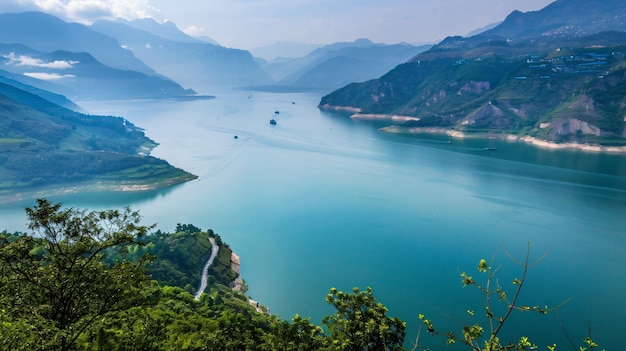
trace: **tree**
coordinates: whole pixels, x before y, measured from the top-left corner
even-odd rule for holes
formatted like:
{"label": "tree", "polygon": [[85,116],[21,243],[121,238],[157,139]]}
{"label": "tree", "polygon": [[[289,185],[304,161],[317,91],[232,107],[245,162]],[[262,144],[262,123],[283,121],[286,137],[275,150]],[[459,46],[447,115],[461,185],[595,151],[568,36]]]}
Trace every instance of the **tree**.
{"label": "tree", "polygon": [[310,318],[303,318],[296,314],[290,324],[288,321],[278,320],[273,321],[272,326],[272,331],[267,336],[267,342],[272,350],[277,351],[312,351],[321,350],[326,344],[327,339],[321,327],[317,326],[310,322]]}
{"label": "tree", "polygon": [[[512,285],[516,287],[510,295],[495,277],[500,267],[495,268],[484,259],[479,260],[477,267],[478,272],[485,275],[483,285],[463,271],[460,275],[464,287],[470,286],[474,287],[484,294],[485,308],[485,319],[483,323],[473,321],[477,317],[472,309],[466,311],[472,322],[466,323],[459,334],[452,331],[444,332],[435,328],[432,321],[422,314],[418,316],[427,332],[433,335],[440,335],[446,337],[448,345],[459,343],[466,346],[471,351],[523,351],[539,349],[527,336],[521,336],[518,340],[505,342],[500,339],[500,334],[513,312],[534,312],[544,315],[565,304],[567,300],[555,307],[543,306],[534,306],[524,305],[519,302],[520,293],[526,281],[528,270],[545,258],[545,254],[534,262],[530,263],[530,246],[529,244],[524,260],[515,259],[507,252],[508,257],[522,267],[521,277],[512,279]],[[572,347],[581,351],[597,349],[599,346],[589,336],[583,339],[585,347],[576,348],[572,343]],[[423,349],[419,342],[419,332],[412,350]],[[545,346],[549,351],[556,351],[557,344]],[[497,310],[494,301],[502,302],[503,308]]]}
{"label": "tree", "polygon": [[357,288],[353,288],[353,293],[345,293],[332,288],[326,298],[327,302],[335,307],[338,312],[324,318],[323,323],[329,329],[331,342],[331,349],[347,351],[390,350],[404,350],[402,345],[406,332],[406,324],[396,317],[391,318],[386,315],[388,310],[383,304],[377,302],[369,286],[366,291],[361,291]]}
{"label": "tree", "polygon": [[[106,314],[150,303],[150,279],[145,270],[147,256],[135,262],[122,258],[110,266],[105,263],[106,254],[112,250],[123,250],[129,245],[138,243],[136,239],[146,234],[151,227],[140,225],[140,214],[127,208],[122,211],[114,210],[88,212],[71,208],[61,210],[61,204],[53,204],[45,199],[38,199],[35,207],[25,209],[29,222],[28,227],[34,234],[22,236],[11,242],[3,239],[0,243],[0,302],[2,306],[4,322],[11,326],[22,325],[29,333],[27,340],[42,349],[53,350],[73,350],[78,337]],[[0,332],[0,343],[13,338],[9,329],[3,328]]]}

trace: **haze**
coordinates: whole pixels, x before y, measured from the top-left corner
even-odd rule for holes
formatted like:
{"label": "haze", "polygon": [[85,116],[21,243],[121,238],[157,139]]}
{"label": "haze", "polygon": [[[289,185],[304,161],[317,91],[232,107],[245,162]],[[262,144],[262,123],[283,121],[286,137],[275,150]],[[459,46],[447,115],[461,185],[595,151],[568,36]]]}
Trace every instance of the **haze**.
{"label": "haze", "polygon": [[390,0],[384,1],[362,0],[303,0],[296,2],[280,0],[123,0],[3,0],[0,4],[0,12],[43,11],[73,22],[90,23],[96,20],[122,18],[129,19],[151,17],[160,22],[170,20],[177,24],[180,29],[191,35],[210,37],[223,46],[250,50],[279,42],[293,42],[309,44],[326,44],[343,41],[352,41],[358,38],[367,38],[375,42],[390,43],[406,42],[411,43],[432,43],[451,35],[465,35],[474,30],[502,20],[513,10],[532,11],[541,9],[553,1],[547,0],[478,0],[474,1],[456,0]]}

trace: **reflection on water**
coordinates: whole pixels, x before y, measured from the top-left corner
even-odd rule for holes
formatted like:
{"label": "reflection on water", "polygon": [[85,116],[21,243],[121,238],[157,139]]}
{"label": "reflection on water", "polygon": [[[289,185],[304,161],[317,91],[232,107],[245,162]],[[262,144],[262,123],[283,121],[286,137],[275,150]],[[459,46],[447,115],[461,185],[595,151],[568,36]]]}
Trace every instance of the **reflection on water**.
{"label": "reflection on water", "polygon": [[[571,296],[572,301],[555,313],[540,319],[524,314],[511,322],[525,333],[538,336],[534,343],[568,345],[559,326],[559,318],[571,337],[585,336],[590,324],[595,337],[608,349],[620,349],[614,337],[626,329],[626,307],[620,301],[626,294],[626,215],[626,157],[559,150],[543,150],[524,144],[493,141],[498,151],[484,151],[485,140],[448,138],[440,135],[401,136],[380,133],[371,122],[350,120],[347,116],[317,110],[318,94],[275,94],[237,91],[218,94],[215,100],[180,102],[118,102],[82,104],[91,113],[123,115],[161,144],[152,154],[199,176],[198,180],[159,192],[78,194],[52,198],[69,206],[94,209],[128,206],[141,210],[146,223],[157,223],[159,230],[172,231],[177,223],[189,223],[218,232],[242,257],[242,273],[254,298],[269,306],[271,311],[289,320],[296,312],[318,321],[331,310],[323,300],[329,288],[372,287],[377,298],[409,324],[408,338],[415,335],[419,324],[416,314],[425,313],[444,327],[456,327],[453,317],[465,321],[465,309],[483,310],[478,295],[460,287],[459,271],[475,274],[477,260],[497,256],[505,286],[520,270],[504,254],[503,245],[517,257],[522,257],[529,242],[535,259],[548,250],[549,256],[530,272],[526,293],[521,297],[529,304],[557,304]],[[2,223],[9,229],[24,225],[23,207],[32,205],[29,201],[0,207]],[[441,339],[428,345],[440,349]],[[270,117],[278,119],[275,127],[269,124]]]}

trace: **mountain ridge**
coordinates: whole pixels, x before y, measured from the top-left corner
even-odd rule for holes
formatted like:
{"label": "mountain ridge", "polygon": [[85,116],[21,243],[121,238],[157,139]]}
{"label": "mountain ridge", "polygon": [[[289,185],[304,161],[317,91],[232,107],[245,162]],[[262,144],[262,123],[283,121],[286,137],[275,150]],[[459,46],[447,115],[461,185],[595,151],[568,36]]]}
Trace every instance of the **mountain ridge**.
{"label": "mountain ridge", "polygon": [[106,65],[120,69],[137,71],[149,75],[158,75],[155,71],[136,58],[131,51],[123,48],[116,39],[90,29],[82,24],[66,22],[55,16],[42,12],[31,11],[18,13],[0,13],[0,43],[14,44],[19,43],[39,51],[48,52],[63,50],[74,52],[88,52]]}
{"label": "mountain ridge", "polygon": [[158,33],[136,28],[128,24],[110,21],[98,21],[90,26],[93,30],[115,38],[142,60],[158,71],[186,86],[202,90],[206,92],[219,87],[235,87],[253,85],[272,84],[273,80],[267,73],[260,68],[248,51],[236,49],[231,49],[194,39],[181,32],[176,35],[180,37],[184,36],[190,39],[183,41],[160,37]]}
{"label": "mountain ridge", "polygon": [[[591,28],[604,29],[607,23],[600,20],[607,12],[599,11],[585,13],[586,3],[576,0],[559,0],[541,10],[523,14],[515,11],[500,25],[488,31],[472,37],[448,37],[436,45],[376,79],[367,82],[350,84],[323,97],[320,102],[319,108],[355,111],[384,118],[388,115],[403,115],[411,118],[403,123],[389,121],[390,127],[382,130],[398,132],[422,132],[432,130],[441,132],[480,135],[499,133],[572,146],[594,144],[616,147],[609,150],[622,151],[622,146],[626,145],[624,119],[626,115],[626,46],[626,33],[622,31],[601,31],[583,35],[578,28],[575,35],[560,31],[546,31],[547,26],[526,28],[524,23],[562,23],[562,20],[553,20],[555,10],[564,9],[571,15],[576,7],[580,18],[566,18],[567,23],[591,23],[583,31],[592,32]],[[621,18],[626,12],[626,6],[619,4],[611,14],[615,18]],[[506,33],[502,28],[517,28]],[[621,28],[622,22],[616,22],[616,28]],[[614,11],[622,8],[624,13]]]}
{"label": "mountain ridge", "polygon": [[367,39],[362,38],[352,42],[338,42],[315,49],[305,56],[299,58],[279,59],[266,63],[262,66],[276,79],[279,86],[293,86],[315,88],[335,88],[354,81],[363,81],[378,77],[397,65],[406,61],[430,47],[429,45],[417,47],[406,43],[392,44],[386,44],[374,43]]}

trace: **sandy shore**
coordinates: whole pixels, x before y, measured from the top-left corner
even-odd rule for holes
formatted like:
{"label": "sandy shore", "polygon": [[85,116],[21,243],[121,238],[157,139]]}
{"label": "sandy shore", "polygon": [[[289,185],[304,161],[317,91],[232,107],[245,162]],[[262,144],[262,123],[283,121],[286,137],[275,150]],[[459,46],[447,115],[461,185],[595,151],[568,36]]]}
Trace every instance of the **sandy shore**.
{"label": "sandy shore", "polygon": [[399,115],[374,114],[366,114],[356,113],[350,116],[353,119],[357,119],[380,120],[390,120],[396,122],[404,122],[412,120],[417,122],[420,118],[415,117]]}
{"label": "sandy shore", "polygon": [[346,112],[353,113],[349,118],[356,119],[379,120],[389,120],[397,122],[404,122],[412,120],[417,121],[420,119],[417,117],[402,115],[378,114],[367,114],[361,113],[363,109],[349,106],[336,106],[325,104],[318,107],[326,110]]}
{"label": "sandy shore", "polygon": [[323,104],[325,105],[320,105],[319,108],[332,111],[339,111],[355,113],[359,113],[363,110],[360,108],[353,107],[347,106],[335,106],[327,104]]}
{"label": "sandy shore", "polygon": [[163,189],[189,181],[198,178],[195,176],[189,179],[185,178],[174,178],[152,183],[124,183],[112,181],[103,181],[97,180],[89,182],[72,184],[60,184],[49,188],[33,189],[27,189],[13,193],[12,192],[0,193],[0,204],[45,197],[73,194],[84,192],[99,192],[103,191],[120,192],[142,192]]}
{"label": "sandy shore", "polygon": [[581,143],[558,143],[540,139],[529,136],[518,136],[510,134],[492,133],[468,134],[460,131],[443,128],[414,127],[410,128],[398,126],[390,126],[379,129],[382,131],[392,133],[418,134],[422,133],[443,134],[447,135],[452,138],[474,138],[489,139],[487,138],[517,142],[524,142],[538,147],[550,149],[561,149],[580,150],[590,152],[617,153],[626,153],[626,146],[605,146],[597,144]]}

